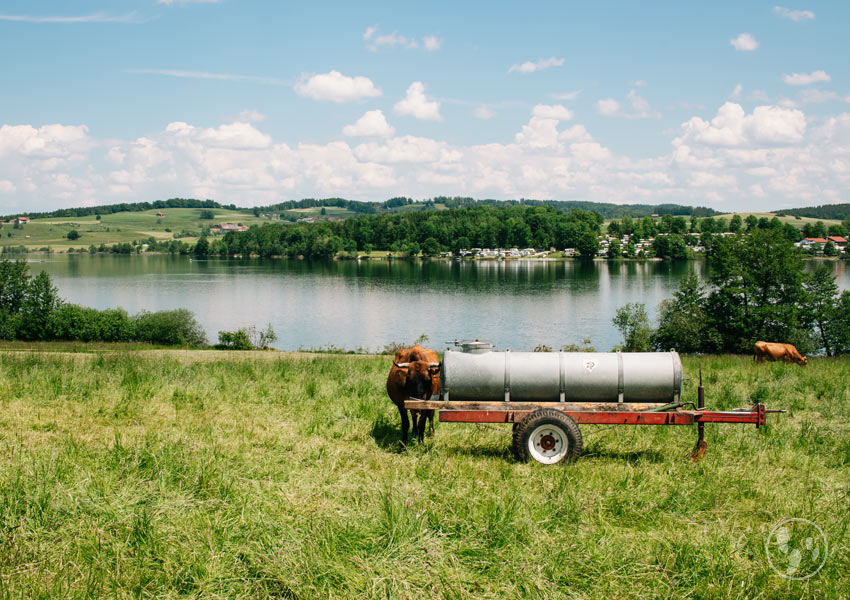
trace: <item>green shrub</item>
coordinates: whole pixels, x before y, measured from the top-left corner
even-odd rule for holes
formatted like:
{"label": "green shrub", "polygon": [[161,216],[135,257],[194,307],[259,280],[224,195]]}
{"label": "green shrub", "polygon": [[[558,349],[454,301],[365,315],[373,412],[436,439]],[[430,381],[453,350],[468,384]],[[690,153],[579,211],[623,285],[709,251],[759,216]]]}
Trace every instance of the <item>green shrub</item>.
{"label": "green shrub", "polygon": [[254,346],[245,327],[234,331],[220,331],[218,335],[219,337],[219,342],[216,346],[218,349],[233,350],[253,350]]}
{"label": "green shrub", "polygon": [[191,311],[184,309],[152,312],[143,311],[132,317],[133,340],[137,341],[168,345],[204,346],[207,342],[205,333]]}

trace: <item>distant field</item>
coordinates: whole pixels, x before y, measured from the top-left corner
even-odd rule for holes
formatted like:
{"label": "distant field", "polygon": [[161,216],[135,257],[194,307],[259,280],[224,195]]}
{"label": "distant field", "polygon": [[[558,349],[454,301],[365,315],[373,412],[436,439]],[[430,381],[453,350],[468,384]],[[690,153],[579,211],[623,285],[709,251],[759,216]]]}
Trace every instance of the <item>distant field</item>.
{"label": "distant field", "polygon": [[[261,217],[255,217],[252,212],[212,209],[216,218],[212,220],[200,220],[201,209],[175,208],[135,212],[126,212],[103,215],[99,221],[93,216],[81,217],[36,219],[16,230],[11,224],[4,224],[0,233],[0,246],[24,245],[31,249],[49,246],[55,250],[65,250],[70,247],[85,248],[92,244],[98,246],[102,243],[108,245],[153,237],[162,240],[174,239],[174,234],[184,230],[197,231],[202,227],[225,222],[249,225],[270,221]],[[67,233],[73,229],[77,230],[81,237],[73,241],[67,239]],[[180,238],[193,244],[196,237]],[[162,211],[162,218],[156,215]]]}
{"label": "distant field", "polygon": [[[806,217],[782,216],[778,219],[784,223],[789,223],[801,229],[805,223],[810,223],[814,224],[818,221],[822,221],[827,228],[831,225],[841,225],[841,220],[823,219],[818,219]],[[759,218],[765,217],[771,220],[778,215],[773,213],[761,212],[742,212],[740,213],[730,213],[717,216],[714,219],[722,218],[729,219],[735,214],[739,214],[744,220],[751,214]]]}
{"label": "distant field", "polygon": [[[709,407],[728,409],[760,401],[790,413],[770,416],[768,427],[707,425],[708,454],[696,465],[685,458],[697,435],[693,427],[582,427],[586,454],[574,464],[553,467],[515,462],[510,449],[510,425],[437,424],[436,435],[401,452],[397,412],[383,389],[390,357],[281,353],[179,351],[63,353],[0,352],[0,596],[12,598],[418,598],[489,599],[850,598],[850,359],[812,358],[807,368],[781,364],[754,365],[750,357],[722,356],[684,357],[687,401],[696,400],[693,379],[702,364]],[[787,518],[806,518],[818,525],[829,539],[824,567],[804,582],[784,579],[771,568],[765,549],[773,527]],[[772,546],[773,556],[784,570],[796,559],[803,575],[819,563],[802,548]]]}

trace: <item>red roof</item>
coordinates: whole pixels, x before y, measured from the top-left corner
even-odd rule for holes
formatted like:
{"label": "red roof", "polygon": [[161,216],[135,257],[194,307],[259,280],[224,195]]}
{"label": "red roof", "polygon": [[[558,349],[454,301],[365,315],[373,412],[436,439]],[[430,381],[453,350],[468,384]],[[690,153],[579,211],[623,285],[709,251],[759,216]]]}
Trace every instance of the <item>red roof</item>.
{"label": "red roof", "polygon": [[828,239],[822,238],[805,238],[806,241],[817,243],[826,243]]}
{"label": "red roof", "polygon": [[829,236],[828,239],[836,243],[847,243],[847,239],[841,236]]}

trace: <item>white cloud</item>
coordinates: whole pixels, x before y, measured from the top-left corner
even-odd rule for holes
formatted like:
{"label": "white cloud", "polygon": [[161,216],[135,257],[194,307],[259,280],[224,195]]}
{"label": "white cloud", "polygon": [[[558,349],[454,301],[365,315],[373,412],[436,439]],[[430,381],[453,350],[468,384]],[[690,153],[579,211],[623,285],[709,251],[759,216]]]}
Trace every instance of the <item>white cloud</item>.
{"label": "white cloud", "polygon": [[832,77],[822,70],[818,70],[810,73],[794,73],[790,75],[786,74],[783,75],[783,81],[789,85],[808,85],[819,82],[830,82]]}
{"label": "white cloud", "polygon": [[430,35],[423,38],[423,42],[424,48],[428,51],[436,51],[440,49],[442,45],[442,40],[434,35]]}
{"label": "white cloud", "polygon": [[358,136],[371,137],[389,137],[395,134],[395,128],[389,125],[384,114],[381,110],[373,110],[367,112],[358,119],[354,124],[343,127],[343,134],[350,137]]}
{"label": "white cloud", "polygon": [[825,91],[815,88],[808,88],[801,91],[799,95],[801,103],[806,104],[824,103],[834,101],[841,101],[850,102],[850,95],[841,96],[837,93],[833,91]]}
{"label": "white cloud", "polygon": [[166,131],[177,139],[188,140],[201,143],[207,146],[237,149],[258,149],[270,147],[272,141],[270,136],[259,131],[251,124],[238,122],[222,125],[217,128],[198,128],[191,126],[184,122],[172,122],[166,127]]}
{"label": "white cloud", "polygon": [[730,40],[730,42],[737,51],[753,51],[757,49],[759,45],[758,41],[749,33],[740,33],[739,36]]}
{"label": "white cloud", "polygon": [[570,92],[558,93],[552,94],[552,97],[558,100],[572,101],[576,99],[582,93],[583,89],[578,89],[580,90],[575,90]]}
{"label": "white cloud", "polygon": [[14,194],[17,190],[16,186],[10,181],[6,180],[0,180],[0,194]]}
{"label": "white cloud", "polygon": [[563,120],[569,120],[574,117],[574,113],[562,105],[548,105],[538,104],[532,109],[532,116],[546,119]]}
{"label": "white cloud", "polygon": [[779,6],[774,6],[773,11],[774,13],[783,18],[789,19],[797,22],[815,19],[815,13],[808,10],[793,10]]}
{"label": "white cloud", "polygon": [[421,120],[442,120],[439,110],[440,104],[438,101],[428,101],[424,92],[425,88],[424,83],[415,80],[407,89],[405,98],[396,103],[393,110],[398,114],[403,115],[409,115]]}
{"label": "white cloud", "polygon": [[769,102],[769,97],[767,93],[761,90],[754,90],[747,95],[747,99],[752,101],[765,102]]}
{"label": "white cloud", "polygon": [[[420,48],[420,43],[414,38],[399,34],[396,30],[389,34],[379,34],[379,25],[368,26],[362,36],[368,49],[373,52],[377,52],[382,48],[386,48],[399,47],[411,49]],[[442,39],[434,35],[425,35],[421,41],[422,47],[427,51],[431,52],[439,50],[442,44]]]}
{"label": "white cloud", "polygon": [[743,90],[743,87],[741,83],[738,83],[732,92],[729,97],[733,99],[739,99]]}
{"label": "white cloud", "polygon": [[63,15],[42,16],[32,15],[18,15],[0,14],[0,21],[39,23],[73,24],[86,23],[142,23],[145,21],[140,18],[136,12],[132,12],[122,15],[111,15],[101,12],[84,15],[75,16]]}
{"label": "white cloud", "polygon": [[616,115],[620,112],[621,106],[619,102],[611,98],[606,98],[598,101],[596,105],[598,113],[607,116],[612,116]]}
{"label": "white cloud", "polygon": [[496,112],[486,105],[482,105],[475,108],[473,112],[473,116],[478,119],[487,120],[496,117]]}
{"label": "white cloud", "polygon": [[708,146],[739,147],[778,144],[796,144],[803,141],[806,128],[806,121],[804,113],[797,109],[792,109],[775,106],[758,106],[748,116],[740,105],[732,102],[726,102],[718,111],[716,116],[709,122],[695,116],[682,125],[683,135],[673,142],[677,145],[704,144]]}
{"label": "white cloud", "polygon": [[338,71],[333,70],[328,73],[311,75],[303,74],[293,88],[297,94],[317,100],[330,101],[338,103],[349,102],[371,97],[377,97],[382,95],[381,89],[375,87],[372,81],[368,78],[363,76],[349,77],[342,74]]}
{"label": "white cloud", "polygon": [[257,83],[271,85],[286,85],[285,81],[273,78],[255,76],[234,74],[168,69],[158,69],[143,68],[139,69],[128,69],[127,73],[138,74],[160,75],[172,77],[229,81],[242,81],[252,83]]}
{"label": "white cloud", "polygon": [[597,112],[604,116],[620,117],[630,119],[660,118],[660,113],[652,108],[647,100],[641,96],[634,90],[630,90],[626,97],[626,99],[631,106],[631,110],[625,110],[620,102],[611,98],[607,98],[599,100],[596,105]]}
{"label": "white cloud", "polygon": [[259,123],[265,121],[267,117],[266,115],[256,110],[250,109],[246,109],[239,112],[236,116],[234,120],[238,122],[251,123]]}
{"label": "white cloud", "polygon": [[508,73],[513,72],[530,73],[547,69],[553,67],[562,67],[565,61],[563,58],[558,58],[553,56],[546,59],[542,59],[537,61],[527,61],[520,64],[514,64],[509,68]]}

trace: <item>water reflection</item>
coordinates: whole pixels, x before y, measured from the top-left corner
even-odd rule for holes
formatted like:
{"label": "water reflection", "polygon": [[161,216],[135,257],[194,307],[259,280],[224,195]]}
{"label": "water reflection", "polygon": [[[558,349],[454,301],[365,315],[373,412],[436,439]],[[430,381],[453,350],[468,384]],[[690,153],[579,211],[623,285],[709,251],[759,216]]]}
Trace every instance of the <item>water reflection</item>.
{"label": "water reflection", "polygon": [[[682,276],[692,269],[704,280],[709,266],[704,262],[674,262],[486,261],[399,261],[201,260],[171,256],[61,255],[30,264],[33,271],[47,270],[66,300],[99,308],[120,306],[131,312],[185,307],[194,311],[213,341],[219,331],[253,324],[263,327],[270,322],[279,335],[278,347],[289,349],[327,345],[379,348],[393,341],[411,340],[425,332],[436,347],[455,337],[485,337],[495,340],[500,346],[527,350],[542,342],[555,347],[590,337],[597,349],[608,350],[620,340],[611,320],[617,307],[628,302],[644,302],[653,314],[658,302],[671,296]],[[841,287],[850,288],[844,262],[834,263]]]}

